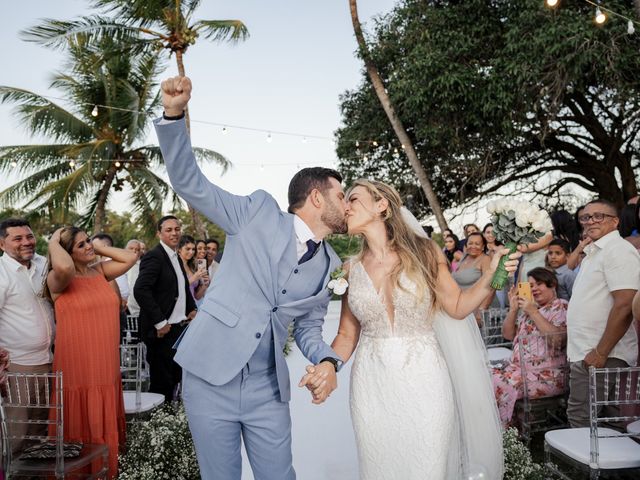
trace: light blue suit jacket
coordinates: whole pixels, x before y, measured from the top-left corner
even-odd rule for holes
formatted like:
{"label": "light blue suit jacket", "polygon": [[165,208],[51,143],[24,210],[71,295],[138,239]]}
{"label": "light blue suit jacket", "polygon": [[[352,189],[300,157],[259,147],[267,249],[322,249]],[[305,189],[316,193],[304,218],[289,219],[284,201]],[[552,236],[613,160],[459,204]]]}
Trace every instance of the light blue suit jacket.
{"label": "light blue suit jacket", "polygon": [[314,364],[326,357],[340,358],[322,339],[322,327],[331,293],[327,286],[332,272],[341,265],[340,258],[325,241],[313,260],[298,267],[293,215],[282,211],[273,197],[260,189],[248,196],[233,195],[208,181],[197,166],[184,120],[160,125],[156,119],[156,131],[171,183],[177,193],[227,233],[224,255],[215,277],[197,314],[180,343],[175,359],[183,368],[214,385],[222,385],[233,379],[248,362],[260,342],[260,334],[270,325],[272,329],[275,352],[275,361],[281,402],[290,401],[290,385],[288,368],[282,351],[288,336],[288,325],[294,321],[294,337],[302,353]]}

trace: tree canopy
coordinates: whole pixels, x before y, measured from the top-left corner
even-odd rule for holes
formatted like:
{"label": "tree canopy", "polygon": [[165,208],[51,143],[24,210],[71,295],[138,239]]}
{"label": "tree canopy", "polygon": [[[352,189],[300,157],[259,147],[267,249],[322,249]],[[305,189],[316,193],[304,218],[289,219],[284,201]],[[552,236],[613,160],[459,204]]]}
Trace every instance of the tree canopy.
{"label": "tree canopy", "polygon": [[[368,40],[371,54],[400,117],[409,132],[421,161],[430,174],[443,206],[452,207],[507,186],[548,196],[560,196],[572,184],[620,204],[637,194],[640,112],[639,77],[640,65],[640,34],[628,35],[627,23],[613,18],[601,28],[593,24],[593,8],[582,1],[563,1],[559,9],[547,9],[540,0],[466,0],[462,1],[402,0],[390,13],[377,19]],[[422,194],[399,144],[390,129],[364,71],[361,86],[341,96],[342,126],[336,133],[340,167],[348,181],[360,176],[374,177],[394,184],[403,195],[413,194],[418,208]],[[628,16],[635,15],[629,2],[611,0],[606,7]]]}

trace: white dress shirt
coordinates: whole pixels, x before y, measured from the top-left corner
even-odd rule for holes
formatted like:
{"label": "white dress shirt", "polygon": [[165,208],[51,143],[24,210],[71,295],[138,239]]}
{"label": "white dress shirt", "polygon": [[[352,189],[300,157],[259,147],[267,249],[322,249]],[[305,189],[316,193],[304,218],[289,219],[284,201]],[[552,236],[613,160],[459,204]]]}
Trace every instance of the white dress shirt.
{"label": "white dress shirt", "polygon": [[[583,360],[588,352],[595,348],[603,335],[613,303],[611,292],[618,290],[638,290],[640,286],[640,256],[634,247],[620,236],[618,231],[613,231],[589,245],[585,249],[586,257],[582,260],[580,270],[575,280],[567,314],[567,327],[568,335],[567,356],[572,363]],[[618,358],[633,366],[637,364],[638,348],[636,332],[633,323],[628,330],[609,354],[609,358]]]}
{"label": "white dress shirt", "polygon": [[48,263],[45,257],[35,254],[28,268],[21,264],[5,253],[0,259],[0,347],[4,348],[10,352],[11,362],[20,365],[42,365],[51,363],[52,359],[51,347],[54,337],[55,328],[52,304],[42,296],[48,270]]}
{"label": "white dress shirt", "polygon": [[307,252],[308,248],[306,243],[308,240],[312,240],[317,243],[322,242],[322,239],[315,238],[314,234],[307,224],[297,215],[294,215],[294,228],[297,242],[296,246],[297,250],[297,257],[298,261]]}
{"label": "white dress shirt", "polygon": [[127,273],[127,280],[130,287],[129,296],[127,305],[130,315],[135,316],[139,316],[140,308],[135,298],[133,288],[138,277],[139,273],[140,259],[134,265]]}
{"label": "white dress shirt", "polygon": [[167,323],[172,324],[176,324],[182,322],[186,317],[185,313],[186,309],[186,298],[185,285],[186,283],[181,268],[177,252],[173,250],[161,241],[160,244],[164,249],[170,259],[176,275],[178,286],[178,298],[171,314],[169,318],[155,324],[155,328],[159,329],[163,328]]}

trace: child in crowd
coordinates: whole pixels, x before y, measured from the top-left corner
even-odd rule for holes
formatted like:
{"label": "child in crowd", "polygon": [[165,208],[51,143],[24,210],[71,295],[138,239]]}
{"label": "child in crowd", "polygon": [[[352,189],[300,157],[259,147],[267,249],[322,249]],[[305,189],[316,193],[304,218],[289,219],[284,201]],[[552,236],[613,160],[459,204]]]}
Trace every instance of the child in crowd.
{"label": "child in crowd", "polygon": [[558,283],[557,290],[557,294],[559,298],[569,301],[572,293],[573,286],[577,272],[572,270],[567,266],[567,262],[570,251],[570,245],[568,241],[558,238],[554,238],[549,244],[547,252],[547,263],[556,273]]}

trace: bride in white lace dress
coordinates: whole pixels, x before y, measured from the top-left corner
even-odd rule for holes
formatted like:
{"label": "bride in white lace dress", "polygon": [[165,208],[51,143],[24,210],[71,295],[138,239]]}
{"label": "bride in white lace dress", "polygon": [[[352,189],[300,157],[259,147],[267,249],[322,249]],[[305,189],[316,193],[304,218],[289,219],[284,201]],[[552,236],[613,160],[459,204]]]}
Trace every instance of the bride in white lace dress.
{"label": "bride in white lace dress", "polygon": [[[359,458],[360,478],[364,480],[453,480],[473,478],[502,479],[502,444],[500,426],[484,350],[472,313],[491,292],[490,279],[501,255],[494,256],[492,267],[472,288],[462,292],[450,275],[445,258],[436,244],[418,233],[412,216],[401,208],[401,199],[393,188],[381,182],[357,180],[348,195],[347,220],[350,234],[363,236],[362,252],[347,264],[349,287],[343,298],[340,326],[332,347],[345,363],[358,346],[352,368],[350,405]],[[324,400],[328,392],[324,392],[322,379],[318,377],[311,382],[316,400]],[[510,260],[507,269],[514,271],[517,261]]]}

